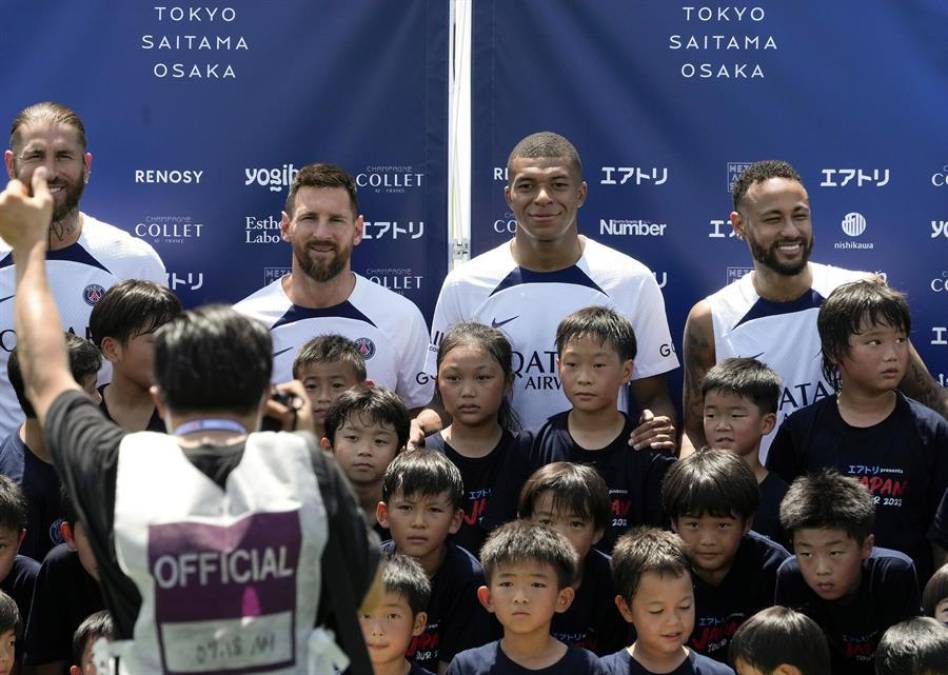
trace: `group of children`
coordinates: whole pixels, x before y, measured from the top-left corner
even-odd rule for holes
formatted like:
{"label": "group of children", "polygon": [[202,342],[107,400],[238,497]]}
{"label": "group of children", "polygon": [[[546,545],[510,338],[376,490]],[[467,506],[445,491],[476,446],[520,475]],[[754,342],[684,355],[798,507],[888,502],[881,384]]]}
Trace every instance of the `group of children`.
{"label": "group of children", "polygon": [[[348,477],[367,521],[385,542],[384,598],[360,620],[376,675],[442,673],[734,673],[948,673],[948,627],[915,617],[922,612],[948,624],[948,566],[935,570],[948,540],[948,427],[944,419],[895,391],[907,366],[910,319],[904,298],[879,283],[865,281],[842,286],[821,305],[819,324],[827,372],[838,378],[840,392],[792,415],[783,423],[764,466],[759,456],[761,438],[775,427],[782,386],[774,372],[753,358],[730,359],[710,369],[704,380],[704,431],[710,447],[679,460],[662,448],[630,448],[634,421],[616,406],[636,354],[635,336],[627,320],[605,307],[586,308],[563,319],[555,337],[560,380],[572,409],[554,413],[540,429],[520,430],[507,396],[515,376],[511,346],[498,329],[468,322],[444,335],[438,352],[437,394],[452,423],[425,440],[425,448],[406,451],[411,415],[396,395],[367,381],[364,360],[356,345],[337,335],[318,336],[302,347],[292,368],[310,400],[317,433]],[[0,449],[0,496],[0,590],[0,651],[1,675],[19,625],[25,626],[25,664],[63,673],[70,662],[86,669],[90,636],[109,637],[104,622],[84,618],[102,608],[92,556],[60,490],[16,371],[15,356],[9,370],[28,420]],[[125,282],[109,290],[92,313],[91,336],[112,367],[112,385],[95,390],[99,351],[80,338],[69,339],[73,375],[111,418],[130,431],[160,428],[150,394],[150,334],[181,310],[172,293],[146,282]]]}

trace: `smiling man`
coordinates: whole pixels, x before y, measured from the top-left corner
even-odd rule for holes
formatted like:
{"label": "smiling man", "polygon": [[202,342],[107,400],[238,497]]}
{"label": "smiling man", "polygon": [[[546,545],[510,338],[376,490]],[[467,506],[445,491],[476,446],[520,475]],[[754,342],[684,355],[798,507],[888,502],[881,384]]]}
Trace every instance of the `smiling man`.
{"label": "smiling man", "polygon": [[[553,132],[539,132],[523,138],[510,153],[505,198],[518,223],[514,238],[459,267],[448,276],[440,292],[434,316],[427,371],[433,376],[439,341],[453,325],[462,321],[477,321],[503,330],[513,346],[515,377],[511,402],[524,427],[537,426],[550,416],[569,408],[557,372],[554,338],[558,323],[572,312],[590,306],[608,306],[632,322],[639,348],[632,370],[631,391],[640,410],[651,410],[655,416],[637,429],[636,444],[673,440],[674,409],[668,394],[665,373],[679,366],[669,334],[663,296],[650,270],[638,261],[577,233],[577,216],[588,195],[578,152],[569,140]],[[625,386],[619,401],[619,407],[626,410],[628,398]]]}
{"label": "smiling man", "polygon": [[[74,111],[58,103],[42,102],[27,107],[19,113],[12,123],[9,149],[3,155],[9,179],[15,178],[28,185],[36,168],[45,167],[54,204],[48,239],[47,266],[51,290],[66,329],[82,337],[88,337],[88,322],[93,307],[111,286],[125,279],[144,279],[166,286],[167,282],[164,265],[153,248],[146,242],[80,211],[80,200],[91,175],[92,155],[87,150],[86,134],[83,122]],[[7,377],[7,361],[17,342],[13,324],[15,270],[10,247],[0,241],[0,436],[5,436],[23,420],[23,414]]]}
{"label": "smiling man", "polygon": [[[753,259],[753,271],[697,303],[689,313],[683,338],[684,368],[683,409],[685,418],[682,456],[704,445],[702,381],[709,368],[729,357],[754,357],[771,367],[781,378],[782,388],[776,428],[761,439],[761,461],[765,460],[776,429],[786,415],[833,393],[833,386],[823,377],[820,342],[815,321],[823,300],[839,285],[868,276],[868,274],[809,262],[814,240],[809,197],[799,174],[785,161],[770,160],[753,163],[734,185],[731,222],[737,237],[746,240]],[[910,347],[909,366],[900,387],[907,395],[944,415],[948,414],[948,393],[933,380],[916,351]]]}
{"label": "smiling man", "polygon": [[235,305],[236,310],[262,321],[270,330],[274,345],[273,379],[278,383],[292,379],[292,365],[299,348],[314,336],[328,333],[339,334],[355,342],[364,359],[368,377],[376,384],[395,390],[409,409],[419,408],[430,400],[434,384],[421,377],[425,356],[427,328],[420,311],[410,300],[371,282],[351,270],[351,252],[363,239],[363,218],[359,211],[354,180],[345,170],[332,164],[318,163],[302,168],[290,187],[280,224],[282,239],[291,244],[293,253],[291,272],[254,293]]}

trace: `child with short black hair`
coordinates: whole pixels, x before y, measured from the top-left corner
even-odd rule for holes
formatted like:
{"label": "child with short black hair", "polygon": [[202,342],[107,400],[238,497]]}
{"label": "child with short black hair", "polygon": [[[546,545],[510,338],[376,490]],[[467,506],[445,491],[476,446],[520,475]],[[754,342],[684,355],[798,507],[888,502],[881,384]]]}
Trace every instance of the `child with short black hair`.
{"label": "child with short black hair", "polygon": [[315,432],[319,438],[325,433],[324,424],[329,410],[342,393],[366,383],[367,377],[365,360],[357,345],[352,341],[338,334],[328,334],[315,337],[303,344],[295,358],[292,367],[293,378],[301,382],[305,390],[312,409]]}
{"label": "child with short black hair", "polygon": [[69,670],[70,675],[97,675],[97,670],[93,656],[93,646],[100,638],[111,642],[115,637],[115,627],[111,614],[105,609],[90,615],[84,619],[74,633],[72,642],[73,656],[73,664]]}
{"label": "child with short black hair", "polygon": [[923,614],[935,619],[948,627],[948,562],[935,572],[925,585],[922,596]]}
{"label": "child with short black hair", "polygon": [[[60,499],[60,481],[52,462],[52,457],[47,447],[43,430],[27,397],[20,367],[18,351],[15,347],[10,356],[7,367],[9,380],[19,401],[26,418],[22,425],[0,443],[0,474],[8,476],[21,487],[27,503],[26,535],[20,547],[20,553],[40,562],[52,547],[61,543],[58,522],[63,514]],[[93,400],[99,401],[96,383],[102,355],[90,341],[67,332],[65,334],[70,370],[74,379]]]}
{"label": "child with short black hair", "polygon": [[375,675],[432,675],[430,671],[409,662],[405,655],[412,638],[423,634],[427,620],[426,609],[430,600],[431,586],[428,578],[419,564],[408,556],[394,555],[383,561],[382,580],[383,596],[372,612],[360,614],[360,623]]}
{"label": "child with short black hair", "polygon": [[784,545],[788,544],[779,523],[779,505],[789,485],[774,473],[768,471],[761,463],[759,454],[762,437],[774,430],[780,394],[780,378],[771,368],[754,358],[737,357],[727,359],[717,364],[708,371],[702,383],[704,435],[711,448],[733,451],[748,465],[757,480],[760,493],[760,503],[754,517],[753,530]]}
{"label": "child with short black hair", "polygon": [[[559,460],[593,465],[608,484],[612,505],[613,517],[597,547],[609,554],[617,538],[631,527],[644,524],[660,526],[665,524],[660,495],[662,479],[675,457],[658,450],[674,449],[674,430],[668,417],[654,418],[649,411],[644,411],[640,426],[617,407],[621,388],[626,386],[631,376],[636,349],[635,335],[629,321],[614,311],[604,307],[588,307],[567,316],[559,325],[555,337],[560,381],[572,408],[549,418],[535,434],[531,451],[535,468]],[[650,448],[633,451],[628,447],[630,438],[647,438],[635,447]]]}
{"label": "child with short black hair", "polygon": [[550,634],[550,627],[554,614],[566,610],[573,598],[573,583],[577,569],[577,554],[567,539],[550,528],[516,520],[500,527],[488,537],[481,552],[487,583],[478,589],[478,597],[486,609],[495,615],[504,628],[503,639],[457,654],[448,670],[449,675],[518,675],[525,672],[541,671],[550,675],[600,672],[597,656],[583,649],[566,645]]}
{"label": "child with short black hair", "polygon": [[179,299],[171,290],[154,282],[140,279],[127,279],[111,287],[94,306],[89,319],[89,329],[96,346],[111,365],[111,381],[99,389],[102,397],[101,408],[106,417],[128,431],[147,431],[166,432],[165,425],[158,412],[150,389],[154,383],[154,332],[181,313],[182,307]]}
{"label": "child with short black hair", "polygon": [[729,658],[738,675],[831,675],[829,650],[826,638],[817,624],[804,614],[782,606],[774,606],[759,612],[743,623],[734,635],[729,648]]}
{"label": "child with short black hair", "polygon": [[704,449],[680,460],[668,471],[662,490],[664,507],[671,520],[672,529],[685,541],[687,555],[692,565],[695,590],[695,628],[688,645],[696,651],[721,661],[726,661],[729,641],[742,622],[760,610],[772,605],[777,569],[790,555],[781,545],[751,530],[759,499],[757,480],[745,462],[734,453],[724,450]]}
{"label": "child with short black hair", "polygon": [[877,649],[875,661],[875,675],[945,675],[948,671],[948,629],[930,617],[916,617],[894,625],[887,630],[880,641]]}
{"label": "child with short black hair", "polygon": [[459,528],[462,515],[463,483],[457,467],[441,452],[419,449],[402,453],[391,462],[383,477],[382,498],[376,510],[379,523],[391,531],[392,540],[383,543],[383,552],[405,554],[418,561],[431,581],[431,597],[428,605],[426,631],[413,639],[406,656],[417,664],[432,671],[443,673],[451,659],[460,651],[485,644],[493,639],[497,631],[477,598],[477,589],[484,584],[483,569],[475,557],[463,548],[446,539]]}
{"label": "child with short black hair", "polygon": [[579,567],[574,585],[575,597],[567,610],[553,616],[551,635],[565,644],[585,648],[601,656],[612,653],[628,643],[628,627],[615,608],[614,599],[616,594],[611,574],[610,557],[593,547],[603,535],[612,518],[608,489],[604,480],[593,467],[565,462],[554,462],[538,469],[525,483],[520,496],[519,517],[534,523],[551,527],[568,539],[578,553]]}
{"label": "child with short black hair", "polygon": [[799,478],[792,485],[781,505],[781,523],[793,542],[795,556],[785,561],[778,571],[775,603],[801,611],[817,622],[825,633],[830,647],[834,673],[872,674],[874,654],[881,634],[892,625],[919,614],[920,602],[914,566],[910,558],[900,552],[873,546],[872,528],[874,515],[873,497],[859,482],[829,468],[817,473]]}
{"label": "child with short black hair", "polygon": [[9,595],[0,590],[0,675],[10,675],[17,661],[16,645],[21,626],[21,620],[17,604]]}
{"label": "child with short black hair", "polygon": [[18,552],[25,537],[28,520],[28,504],[21,488],[7,476],[0,476],[0,590],[13,598],[18,608],[21,623],[25,625],[29,617],[36,577],[39,571],[40,565],[37,561]]}
{"label": "child with short black hair", "polygon": [[377,521],[377,506],[382,497],[383,478],[390,463],[404,447],[409,435],[410,415],[400,398],[392,391],[379,387],[351,389],[341,393],[327,413],[325,420],[325,435],[321,440],[322,447],[334,454],[340,467],[350,481],[368,523],[373,526],[383,540],[388,538],[388,532]]}
{"label": "child with short black hair", "polygon": [[948,419],[897,391],[913,355],[908,338],[912,325],[906,297],[875,280],[864,280],[840,285],[820,306],[817,322],[823,351],[823,368],[828,380],[838,384],[838,392],[792,414],[783,422],[771,446],[766,466],[790,483],[798,476],[829,466],[862,482],[876,500],[875,540],[878,545],[897,550],[913,558],[921,580],[926,581],[934,569],[932,552],[926,537],[940,501],[948,485]]}
{"label": "child with short black hair", "polygon": [[443,408],[451,417],[451,425],[425,438],[424,447],[444,452],[461,473],[465,489],[461,527],[451,540],[477,555],[490,530],[515,518],[517,496],[531,469],[528,461],[529,437],[516,433],[519,423],[507,397],[514,378],[512,347],[501,330],[475,322],[463,322],[454,326],[440,341],[437,357],[436,394]]}
{"label": "child with short black hair", "polygon": [[621,537],[614,548],[612,559],[612,570],[617,593],[615,603],[624,619],[635,628],[636,638],[630,646],[603,658],[601,662],[607,675],[647,675],[672,672],[676,675],[735,675],[732,669],[684,646],[694,626],[694,596],[689,562],[683,541],[677,535],[663,530],[641,528]]}

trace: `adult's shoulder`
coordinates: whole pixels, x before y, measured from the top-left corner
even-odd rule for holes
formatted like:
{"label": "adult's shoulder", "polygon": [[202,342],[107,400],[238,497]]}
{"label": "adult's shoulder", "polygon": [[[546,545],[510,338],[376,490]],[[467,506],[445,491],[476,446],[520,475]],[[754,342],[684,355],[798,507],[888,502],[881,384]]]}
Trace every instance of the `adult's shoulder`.
{"label": "adult's shoulder", "polygon": [[157,283],[166,283],[164,264],[157,252],[147,241],[135,236],[123,229],[83,213],[80,240],[96,258],[104,257],[108,259],[107,266],[120,278],[146,278]]}
{"label": "adult's shoulder", "polygon": [[639,260],[623,252],[608,246],[588,237],[583,237],[585,244],[583,254],[580,260],[580,266],[585,265],[594,279],[605,279],[617,282],[633,282],[654,281],[651,269]]}
{"label": "adult's shoulder", "polygon": [[292,304],[282,287],[282,277],[258,289],[233,305],[234,309],[240,313],[264,320],[275,311],[282,312],[286,311]]}
{"label": "adult's shoulder", "polygon": [[904,395],[902,392],[896,392],[900,401],[899,405],[904,407],[907,412],[915,421],[916,425],[923,434],[928,435],[936,435],[948,438],[948,421],[940,414],[916,400]]}
{"label": "adult's shoulder", "polygon": [[825,297],[841,284],[876,277],[873,273],[866,271],[849,269],[821,263],[809,262],[812,278],[812,287]]}
{"label": "adult's shoulder", "polygon": [[500,280],[504,279],[511,271],[517,267],[510,250],[511,241],[507,241],[458,265],[445,277],[442,289],[467,286],[482,287],[492,290]]}
{"label": "adult's shoulder", "polygon": [[422,318],[420,310],[411,299],[373,282],[361,275],[354,273],[356,284],[349,298],[349,302],[362,312],[368,315],[374,320],[388,321],[398,323],[404,321],[406,315],[410,315],[414,318]]}

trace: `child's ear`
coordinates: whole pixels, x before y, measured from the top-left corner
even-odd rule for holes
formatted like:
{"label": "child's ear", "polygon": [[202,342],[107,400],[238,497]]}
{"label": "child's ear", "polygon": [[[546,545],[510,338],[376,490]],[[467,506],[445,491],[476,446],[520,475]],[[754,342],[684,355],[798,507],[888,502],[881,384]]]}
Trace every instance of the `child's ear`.
{"label": "child's ear", "polygon": [[464,512],[462,508],[456,508],[453,515],[449,531],[450,534],[454,534],[458,532],[462,523]]}
{"label": "child's ear", "polygon": [[427,612],[421,611],[415,615],[411,636],[415,637],[421,635],[425,630],[427,623]]}
{"label": "child's ear", "polygon": [[72,665],[69,669],[69,675],[81,675],[81,672],[78,666],[74,665]]}
{"label": "child's ear", "polygon": [[788,664],[781,664],[773,671],[774,675],[803,675],[802,671],[798,668],[792,665]]}
{"label": "child's ear", "polygon": [[616,595],[614,599],[615,604],[622,618],[628,623],[632,623],[632,613],[628,603],[621,595]]}
{"label": "child's ear", "polygon": [[477,590],[477,597],[480,603],[484,608],[484,609],[490,613],[494,613],[493,605],[490,590],[487,586],[481,585]]}
{"label": "child's ear", "polygon": [[75,542],[75,539],[72,525],[65,521],[60,521],[60,534],[65,542],[71,550],[77,550]]}
{"label": "child's ear", "polygon": [[604,530],[600,529],[595,532],[592,542],[592,547],[599,543],[604,535]]}
{"label": "child's ear", "polygon": [[752,529],[753,525],[754,516],[752,515],[745,519],[743,531],[742,536],[745,535]]}
{"label": "child's ear", "polygon": [[627,359],[622,366],[622,379],[623,383],[627,383],[630,381],[633,370],[633,359]]}
{"label": "child's ear", "polygon": [[575,598],[575,589],[571,586],[567,586],[561,589],[560,589],[554,609],[556,613],[562,613],[568,610]]}
{"label": "child's ear", "polygon": [[861,549],[861,557],[864,561],[871,553],[874,546],[874,534],[869,534],[863,542]]}
{"label": "child's ear", "polygon": [[163,420],[167,420],[166,412],[167,408],[162,399],[160,388],[156,385],[152,385],[149,389],[149,393],[159,415]]}
{"label": "child's ear", "polygon": [[24,528],[20,530],[17,541],[17,550],[19,550],[19,548],[22,544],[23,540],[24,540],[27,533],[27,530],[28,529]]}
{"label": "child's ear", "polygon": [[376,518],[380,526],[386,529],[390,528],[386,503],[383,501],[379,501],[376,508]]}
{"label": "child's ear", "polygon": [[331,453],[333,449],[328,437],[322,436],[320,439],[319,444],[322,450]]}
{"label": "child's ear", "polygon": [[112,337],[104,337],[101,341],[100,346],[100,350],[105,359],[111,362],[116,362],[120,356],[120,343]]}
{"label": "child's ear", "polygon": [[770,433],[775,428],[776,424],[776,413],[768,413],[764,415],[761,421],[761,434],[766,435]]}

